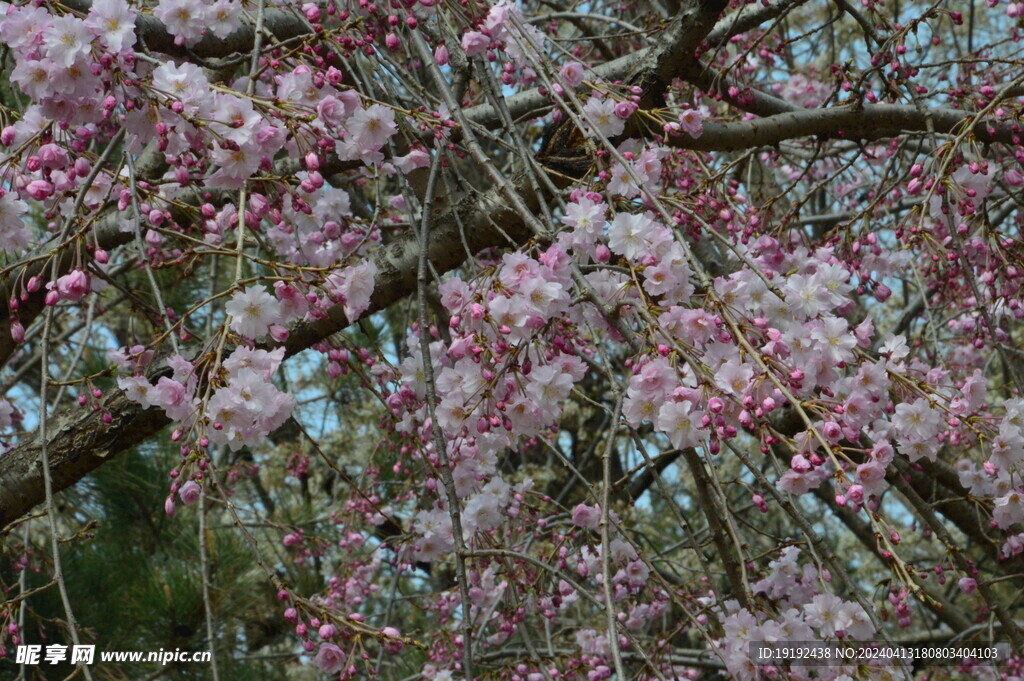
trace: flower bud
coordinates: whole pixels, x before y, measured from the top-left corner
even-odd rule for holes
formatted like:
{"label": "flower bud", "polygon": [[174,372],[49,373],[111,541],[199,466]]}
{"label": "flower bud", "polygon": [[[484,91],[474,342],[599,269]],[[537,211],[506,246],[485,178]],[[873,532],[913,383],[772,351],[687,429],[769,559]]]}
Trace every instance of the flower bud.
{"label": "flower bud", "polygon": [[619,118],[624,120],[629,118],[639,107],[636,103],[629,101],[624,101],[615,105],[614,110],[614,114]]}
{"label": "flower bud", "polygon": [[584,81],[585,71],[583,65],[578,62],[574,61],[567,64],[560,69],[559,74],[562,81],[570,87],[574,88],[579,86]]}
{"label": "flower bud", "polygon": [[449,64],[450,54],[448,49],[443,43],[435,49],[434,57],[437,64],[443,66]]}
{"label": "flower bud", "polygon": [[977,583],[975,579],[969,577],[965,577],[958,580],[958,586],[963,593],[968,595],[974,592],[977,588]]}

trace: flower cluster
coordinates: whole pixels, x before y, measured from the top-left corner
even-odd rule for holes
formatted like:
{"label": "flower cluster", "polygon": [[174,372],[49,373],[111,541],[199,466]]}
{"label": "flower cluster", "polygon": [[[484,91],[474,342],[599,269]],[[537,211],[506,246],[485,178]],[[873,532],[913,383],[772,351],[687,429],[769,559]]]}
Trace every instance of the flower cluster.
{"label": "flower cluster", "polygon": [[172,376],[161,376],[154,387],[144,374],[118,378],[118,384],[131,400],[145,407],[158,407],[181,428],[189,429],[204,416],[200,429],[208,443],[228,446],[234,451],[245,445],[253,446],[279,427],[291,414],[294,398],[273,386],[272,379],[283,358],[284,348],[279,348],[271,352],[243,347],[236,348],[224,361],[222,383],[203,406],[197,394],[198,374],[193,364],[179,356],[168,358],[168,365],[173,371]]}

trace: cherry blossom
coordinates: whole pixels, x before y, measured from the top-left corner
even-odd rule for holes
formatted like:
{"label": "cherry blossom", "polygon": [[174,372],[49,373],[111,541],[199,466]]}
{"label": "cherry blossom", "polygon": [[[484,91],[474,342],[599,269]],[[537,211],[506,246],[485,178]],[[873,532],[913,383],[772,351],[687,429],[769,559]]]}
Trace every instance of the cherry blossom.
{"label": "cherry blossom", "polygon": [[277,323],[281,317],[280,306],[276,298],[270,295],[262,286],[249,286],[243,291],[237,291],[225,306],[227,313],[231,315],[231,328],[242,335],[251,338],[257,338],[266,334],[271,324]]}

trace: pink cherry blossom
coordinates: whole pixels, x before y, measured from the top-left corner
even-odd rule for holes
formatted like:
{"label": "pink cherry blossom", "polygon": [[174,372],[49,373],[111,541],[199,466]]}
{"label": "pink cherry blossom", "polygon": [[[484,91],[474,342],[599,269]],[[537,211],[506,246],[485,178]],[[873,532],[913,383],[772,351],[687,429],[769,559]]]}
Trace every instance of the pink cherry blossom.
{"label": "pink cherry blossom", "polygon": [[319,647],[317,654],[314,660],[315,665],[325,673],[336,675],[344,668],[347,660],[345,655],[339,647],[330,643],[322,643]]}
{"label": "pink cherry blossom", "polygon": [[678,120],[680,125],[685,132],[695,139],[700,137],[703,133],[703,121],[705,117],[703,113],[697,109],[687,109],[680,113]]}
{"label": "pink cherry blossom", "polygon": [[466,55],[472,57],[483,53],[487,48],[490,42],[490,38],[486,35],[478,31],[467,31],[462,37],[461,46]]}
{"label": "pink cherry blossom", "polygon": [[346,127],[354,142],[361,147],[369,149],[379,148],[396,130],[394,110],[375,103],[367,109],[357,109],[347,121]]}
{"label": "pink cherry blossom", "polygon": [[625,120],[615,115],[616,102],[610,98],[599,99],[592,96],[587,102],[583,110],[589,119],[596,133],[607,138],[612,138],[621,134],[625,128]]}
{"label": "pink cherry blossom", "polygon": [[574,509],[572,515],[572,522],[576,526],[594,530],[598,530],[601,513],[600,508],[579,504]]}
{"label": "pink cherry blossom", "polygon": [[77,302],[83,298],[90,290],[90,279],[88,275],[80,269],[76,269],[60,278],[56,281],[56,290],[61,299],[73,302]]}
{"label": "pink cherry blossom", "polygon": [[132,48],[136,40],[135,27],[135,17],[125,0],[95,0],[90,7],[88,15],[84,22],[85,27],[91,30],[95,34],[111,53],[116,53],[126,52]]}
{"label": "pink cherry blossom", "polygon": [[271,324],[279,323],[281,314],[279,302],[259,286],[249,286],[243,291],[236,292],[225,306],[225,310],[231,315],[231,328],[238,333],[249,338],[257,338],[266,334]]}

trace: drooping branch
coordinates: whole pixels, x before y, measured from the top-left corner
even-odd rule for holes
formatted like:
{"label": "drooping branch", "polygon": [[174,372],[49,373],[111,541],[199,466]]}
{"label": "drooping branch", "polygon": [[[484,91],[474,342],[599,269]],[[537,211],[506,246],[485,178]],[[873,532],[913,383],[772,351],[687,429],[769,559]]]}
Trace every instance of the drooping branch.
{"label": "drooping branch", "polygon": [[[31,277],[46,276],[51,267],[51,257],[59,258],[56,271],[62,274],[68,271],[78,260],[77,256],[81,241],[72,238],[67,244],[56,244],[52,241],[47,241],[21,259],[20,263],[9,265],[0,284],[0,365],[6,363],[19,346],[11,337],[10,326],[12,317],[9,301],[12,297],[18,299],[17,317],[26,328],[44,309],[46,289],[41,288],[33,292],[25,291],[25,285]],[[100,214],[91,227],[91,242],[101,248],[109,251],[130,241],[134,233],[123,229],[123,216],[114,209],[113,204],[98,209]],[[165,168],[163,154],[156,151],[156,145],[150,145],[140,156],[135,165],[141,177],[150,178],[157,176]],[[90,188],[82,187],[78,192],[85,193]]]}

